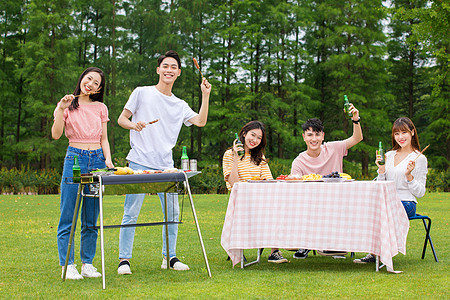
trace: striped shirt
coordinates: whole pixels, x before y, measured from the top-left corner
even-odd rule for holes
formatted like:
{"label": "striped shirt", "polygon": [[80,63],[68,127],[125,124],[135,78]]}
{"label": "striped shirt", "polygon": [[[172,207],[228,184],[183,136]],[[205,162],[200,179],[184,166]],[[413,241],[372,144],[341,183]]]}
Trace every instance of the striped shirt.
{"label": "striped shirt", "polygon": [[[258,176],[262,179],[268,180],[273,179],[269,166],[267,162],[263,160],[259,166],[250,161],[251,156],[250,154],[246,154],[243,160],[238,159],[238,169],[239,181],[245,181],[250,180],[253,176]],[[224,179],[226,183],[228,190],[231,190],[231,186],[228,180],[229,176],[231,172],[233,162],[233,158],[232,149],[228,149],[224,154],[223,159],[223,169]],[[265,159],[264,155],[262,159]]]}

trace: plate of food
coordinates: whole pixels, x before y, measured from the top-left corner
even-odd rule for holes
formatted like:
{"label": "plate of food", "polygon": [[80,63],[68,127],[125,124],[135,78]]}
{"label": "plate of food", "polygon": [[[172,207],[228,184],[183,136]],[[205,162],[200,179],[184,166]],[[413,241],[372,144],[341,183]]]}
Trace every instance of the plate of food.
{"label": "plate of food", "polygon": [[269,183],[278,182],[275,180],[271,179],[267,180],[262,178],[259,176],[254,176],[249,180],[247,180],[247,182],[254,183]]}
{"label": "plate of food", "polygon": [[275,183],[278,181],[274,180],[247,180],[247,182],[252,183]]}
{"label": "plate of food", "polygon": [[318,174],[307,174],[309,175],[304,175],[301,177],[302,181],[307,182],[322,182],[322,175]]}
{"label": "plate of food", "polygon": [[347,180],[347,179],[342,177],[332,178],[328,178],[325,177],[321,179],[323,180],[321,181],[326,182],[343,182]]}
{"label": "plate of food", "polygon": [[287,182],[297,182],[302,180],[302,176],[297,174],[293,174],[286,176],[284,180]]}
{"label": "plate of food", "polygon": [[320,179],[316,180],[301,180],[301,182],[324,182],[324,180]]}
{"label": "plate of food", "polygon": [[329,174],[323,176],[322,179],[325,182],[342,182],[346,180],[347,178],[343,176],[341,176],[339,172],[336,171]]}

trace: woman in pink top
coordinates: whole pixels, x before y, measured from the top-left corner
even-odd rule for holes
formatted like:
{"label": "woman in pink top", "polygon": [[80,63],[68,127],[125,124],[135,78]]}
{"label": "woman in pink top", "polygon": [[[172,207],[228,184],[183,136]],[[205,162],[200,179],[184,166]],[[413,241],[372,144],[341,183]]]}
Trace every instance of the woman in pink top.
{"label": "woman in pink top", "polygon": [[[103,101],[103,97],[105,85],[105,79],[103,71],[98,68],[92,67],[85,70],[79,78],[77,86],[73,94],[66,95],[59,101],[54,113],[54,123],[52,127],[52,137],[59,140],[64,130],[69,143],[64,163],[61,186],[60,219],[57,232],[57,240],[60,264],[64,266],[67,258],[69,260],[66,275],[66,279],[83,279],[83,277],[100,277],[101,275],[92,264],[95,255],[97,238],[97,229],[93,229],[98,217],[99,207],[97,198],[84,198],[81,215],[81,240],[80,251],[82,266],[81,276],[78,272],[74,263],[74,248],[66,259],[70,233],[77,195],[78,184],[73,184],[73,174],[72,169],[77,156],[82,174],[98,168],[113,167],[107,135],[108,110]],[[88,186],[83,194],[89,194]]]}

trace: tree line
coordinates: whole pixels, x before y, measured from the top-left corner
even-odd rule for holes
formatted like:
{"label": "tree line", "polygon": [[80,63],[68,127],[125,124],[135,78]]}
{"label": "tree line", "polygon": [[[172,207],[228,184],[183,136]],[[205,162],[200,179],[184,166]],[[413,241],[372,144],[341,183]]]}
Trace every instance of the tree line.
{"label": "tree line", "polygon": [[306,148],[301,136],[301,124],[309,118],[317,117],[324,121],[326,140],[344,139],[353,133],[351,123],[342,111],[344,93],[360,111],[364,140],[351,150],[346,160],[355,164],[366,174],[373,163],[379,140],[389,149],[391,124],[399,116],[409,116],[418,128],[422,146],[431,145],[427,152],[430,167],[442,170],[448,169],[450,152],[448,108],[449,98],[449,5],[444,1],[425,1],[391,0],[388,5],[380,0],[290,0],[221,0],[6,0],[1,2],[0,29],[0,167],[15,167],[28,166],[34,169],[61,168],[68,139],[52,140],[50,131],[57,102],[66,94],[74,91],[78,76],[86,67],[95,66],[103,69],[107,77],[105,99],[111,121],[107,127],[113,158],[118,165],[123,164],[130,147],[128,132],[117,125],[117,119],[134,87],[157,84],[156,59],[168,49],[176,50],[182,56],[182,75],[174,85],[174,94],[183,99],[197,112],[201,103],[200,76],[192,61],[193,56],[198,60],[203,74],[213,84],[208,122],[205,128],[184,127],[174,152],[177,158],[183,145],[187,146],[190,157],[219,164],[223,153],[232,143],[234,135],[247,121],[257,119],[265,123],[267,132],[267,157],[291,159]]}

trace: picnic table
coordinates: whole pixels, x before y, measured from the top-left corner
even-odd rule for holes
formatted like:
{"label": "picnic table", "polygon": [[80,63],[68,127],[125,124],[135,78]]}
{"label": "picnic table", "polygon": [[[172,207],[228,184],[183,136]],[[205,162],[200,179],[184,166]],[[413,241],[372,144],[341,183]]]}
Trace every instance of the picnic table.
{"label": "picnic table", "polygon": [[[221,238],[221,244],[230,257],[234,265],[241,262],[243,249],[276,248],[293,249],[329,250],[372,253],[377,256],[390,272],[394,272],[392,258],[399,252],[406,254],[406,240],[409,227],[409,220],[401,202],[397,196],[394,183],[387,181],[358,181],[334,183],[325,182],[283,181],[252,182],[237,182],[231,191]],[[376,270],[380,268],[377,259]]]}

